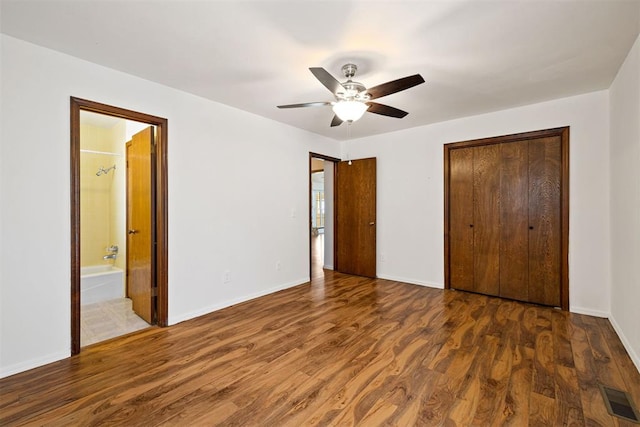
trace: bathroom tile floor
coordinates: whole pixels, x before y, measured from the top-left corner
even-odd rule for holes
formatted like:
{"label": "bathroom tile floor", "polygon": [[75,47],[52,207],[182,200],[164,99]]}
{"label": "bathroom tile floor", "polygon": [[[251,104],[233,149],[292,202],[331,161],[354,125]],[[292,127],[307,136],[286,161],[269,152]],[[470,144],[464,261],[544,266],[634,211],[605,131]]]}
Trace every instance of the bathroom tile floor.
{"label": "bathroom tile floor", "polygon": [[121,298],[112,300],[100,302],[92,304],[82,305],[81,310],[81,346],[85,346],[139,330],[148,328],[150,325],[132,311],[132,301],[127,298]]}

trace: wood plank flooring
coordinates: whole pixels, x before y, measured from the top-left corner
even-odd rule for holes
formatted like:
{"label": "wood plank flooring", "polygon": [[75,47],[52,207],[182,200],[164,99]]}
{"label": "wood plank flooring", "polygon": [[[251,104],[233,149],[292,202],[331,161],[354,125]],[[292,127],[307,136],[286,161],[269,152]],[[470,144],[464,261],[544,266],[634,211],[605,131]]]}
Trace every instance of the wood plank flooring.
{"label": "wood plank flooring", "polygon": [[390,281],[362,278],[324,271],[324,278],[166,328],[152,328],[86,348],[78,356],[0,380],[0,425],[56,425],[197,426],[204,425],[249,426],[355,425],[446,426],[540,426],[573,425],[632,426],[607,414],[597,383],[629,391],[636,405],[640,402],[640,377],[608,321],[547,308],[463,292],[433,289]]}

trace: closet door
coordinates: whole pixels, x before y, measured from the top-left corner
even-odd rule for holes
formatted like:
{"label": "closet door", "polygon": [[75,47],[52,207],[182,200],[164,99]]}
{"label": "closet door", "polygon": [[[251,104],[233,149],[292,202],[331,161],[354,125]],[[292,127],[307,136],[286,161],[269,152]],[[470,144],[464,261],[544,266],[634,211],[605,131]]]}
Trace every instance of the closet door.
{"label": "closet door", "polygon": [[500,166],[501,160],[499,144],[473,147],[473,189],[474,193],[473,212],[473,228],[474,232],[473,249],[474,282],[473,291],[489,295],[499,296],[500,290]]}
{"label": "closet door", "polygon": [[529,297],[529,229],[529,147],[528,140],[501,144],[501,181],[500,192],[501,196],[500,213],[501,228],[500,233],[500,296],[518,300],[527,301]]}
{"label": "closet door", "polygon": [[470,291],[474,291],[474,274],[473,245],[474,240],[473,225],[473,171],[473,148],[462,148],[451,150],[449,158],[449,213],[449,281],[452,288]]}
{"label": "closet door", "polygon": [[451,288],[569,309],[568,246],[569,216],[569,127],[564,127],[482,139],[445,144],[445,288]]}
{"label": "closet door", "polygon": [[561,140],[559,136],[529,140],[529,182],[528,186],[529,208],[529,292],[528,301],[547,305],[557,306],[561,305],[561,273],[562,269],[561,190],[561,161],[562,157]]}

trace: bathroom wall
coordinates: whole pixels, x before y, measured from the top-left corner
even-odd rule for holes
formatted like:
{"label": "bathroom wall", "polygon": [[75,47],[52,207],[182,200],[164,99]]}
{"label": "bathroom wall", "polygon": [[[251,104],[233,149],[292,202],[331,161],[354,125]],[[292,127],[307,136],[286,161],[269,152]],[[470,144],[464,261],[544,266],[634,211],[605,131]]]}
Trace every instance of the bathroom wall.
{"label": "bathroom wall", "polygon": [[[105,248],[112,244],[111,237],[112,200],[111,191],[116,171],[112,170],[108,174],[95,175],[102,167],[106,169],[114,165],[116,157],[100,154],[81,152],[80,179],[81,253],[81,265],[84,266],[104,264]],[[111,152],[113,143],[113,133],[110,129],[83,123],[81,127],[81,149],[106,152]]]}

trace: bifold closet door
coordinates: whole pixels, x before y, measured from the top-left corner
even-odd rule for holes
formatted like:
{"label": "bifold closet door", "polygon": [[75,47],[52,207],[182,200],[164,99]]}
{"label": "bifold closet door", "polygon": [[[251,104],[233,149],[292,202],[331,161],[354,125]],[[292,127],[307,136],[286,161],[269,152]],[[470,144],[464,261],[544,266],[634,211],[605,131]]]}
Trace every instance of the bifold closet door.
{"label": "bifold closet door", "polygon": [[474,280],[473,291],[489,295],[498,296],[500,291],[500,180],[501,148],[499,144],[473,147],[473,236],[473,260]]}
{"label": "bifold closet door", "polygon": [[501,173],[500,278],[500,296],[513,299],[555,306],[560,306],[561,260],[561,144],[559,136],[501,144]]}
{"label": "bifold closet door", "polygon": [[474,215],[473,198],[473,181],[474,177],[473,160],[473,148],[462,148],[451,151],[449,161],[450,179],[449,183],[450,193],[449,202],[450,206],[449,215],[450,231],[449,238],[450,275],[449,280],[452,288],[470,291],[474,291],[474,238],[473,219]]}
{"label": "bifold closet door", "polygon": [[529,141],[524,141],[501,144],[501,178],[500,193],[501,197],[500,214],[501,227],[500,232],[500,296],[523,301],[527,301],[529,297],[529,154]]}
{"label": "bifold closet door", "polygon": [[529,248],[528,301],[548,305],[557,306],[561,305],[562,236],[561,223],[561,165],[562,153],[561,140],[559,136],[529,140],[528,186],[529,210]]}
{"label": "bifold closet door", "polygon": [[568,309],[568,180],[569,128],[553,129],[447,144],[445,148],[445,287]]}
{"label": "bifold closet door", "polygon": [[452,288],[499,296],[500,287],[500,145],[487,145],[483,146],[457,149],[451,151],[449,160],[450,178],[450,208],[449,212],[450,230],[449,236],[450,278]]}

